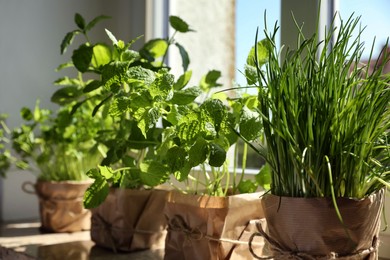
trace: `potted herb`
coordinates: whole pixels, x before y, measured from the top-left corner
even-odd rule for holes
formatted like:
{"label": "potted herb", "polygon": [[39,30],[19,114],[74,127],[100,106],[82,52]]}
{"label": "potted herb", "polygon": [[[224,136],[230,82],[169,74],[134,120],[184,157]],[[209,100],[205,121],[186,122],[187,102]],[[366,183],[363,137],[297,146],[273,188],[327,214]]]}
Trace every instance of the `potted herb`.
{"label": "potted herb", "polygon": [[352,16],[346,21],[340,19],[340,27],[331,29],[326,33],[324,41],[320,43],[317,32],[307,39],[299,30],[296,48],[286,50],[284,60],[280,61],[280,52],[275,45],[276,25],[272,33],[265,33],[270,49],[265,71],[261,70],[257,59],[252,60],[257,76],[255,80],[258,87],[259,111],[262,115],[265,139],[267,148],[265,153],[260,152],[264,157],[269,165],[271,181],[270,194],[265,195],[262,199],[268,230],[267,234],[261,232],[269,241],[273,249],[273,256],[277,258],[285,255],[305,258],[356,257],[360,259],[377,259],[379,225],[384,196],[384,187],[389,185],[389,138],[390,115],[389,102],[390,98],[389,77],[381,72],[388,61],[388,51],[382,50],[382,62],[375,62],[371,54],[367,65],[362,62],[363,44],[360,40],[361,30],[355,39],[353,33],[360,20]]}
{"label": "potted herb", "polygon": [[263,218],[262,210],[256,183],[251,180],[245,178],[245,162],[241,174],[237,174],[237,148],[232,157],[227,156],[229,149],[236,144],[238,137],[236,131],[240,131],[244,135],[252,140],[258,137],[254,135],[247,135],[246,127],[256,126],[261,115],[254,112],[250,114],[250,106],[256,103],[256,97],[251,96],[232,100],[227,104],[216,98],[207,99],[196,108],[182,117],[176,126],[172,139],[174,144],[167,152],[167,164],[171,172],[177,180],[186,183],[187,189],[170,192],[164,212],[168,220],[168,233],[165,246],[165,259],[247,259],[250,255],[248,248],[248,234],[254,231],[250,221]]}
{"label": "potted herb", "polygon": [[[79,105],[88,100],[97,100],[91,116],[102,113],[110,117],[113,121],[109,129],[101,129],[94,139],[108,147],[106,156],[98,167],[92,167],[86,174],[95,181],[87,190],[84,197],[84,207],[92,209],[91,239],[98,245],[118,251],[132,251],[151,248],[165,239],[166,219],[161,213],[165,203],[166,190],[155,188],[169,179],[169,172],[160,159],[165,152],[167,145],[166,137],[173,111],[182,109],[191,104],[201,91],[197,87],[184,89],[191,77],[191,71],[188,71],[189,58],[184,48],[172,38],[168,39],[154,39],[149,41],[138,51],[131,49],[136,39],[127,43],[116,38],[110,31],[105,30],[113,46],[92,43],[88,41],[73,51],[72,59],[77,70],[82,73],[87,72],[95,74],[95,78],[83,86],[81,94],[77,98]],[[183,75],[175,80],[164,63],[170,45],[178,47],[183,59]],[[188,25],[178,17],[170,16],[170,23],[177,32],[183,33],[191,31]],[[79,29],[68,33],[63,42],[63,48],[68,47],[74,35],[85,29],[83,19],[80,15],[76,15]],[[100,66],[96,66],[96,60],[103,61]],[[65,92],[69,90],[65,87],[60,90]]]}
{"label": "potted herb", "polygon": [[[83,207],[82,200],[84,193],[91,181],[85,173],[89,169],[99,164],[105,156],[105,147],[95,139],[97,132],[110,126],[110,118],[104,117],[103,113],[99,113],[94,117],[90,117],[96,104],[96,100],[86,98],[83,102],[77,103],[78,94],[83,90],[79,87],[85,83],[80,73],[76,80],[65,76],[54,83],[64,87],[53,94],[52,101],[61,105],[56,111],[41,108],[38,100],[34,109],[30,109],[25,107],[21,109],[21,115],[24,121],[22,125],[13,129],[11,138],[13,150],[18,154],[19,161],[16,161],[18,167],[31,171],[37,175],[37,183],[23,183],[23,190],[37,195],[39,199],[40,214],[43,230],[51,232],[71,232],[90,229],[90,222],[91,212]],[[106,17],[98,17],[86,26],[90,30],[96,23]],[[67,64],[60,66],[61,69],[70,65]]]}
{"label": "potted herb", "polygon": [[[208,92],[211,88],[221,86],[217,82],[221,73],[217,71],[210,71],[201,81],[199,86],[187,87],[192,72],[188,70],[189,58],[184,49],[172,39],[156,39],[146,43],[140,51],[130,50],[132,42],[126,44],[107,31],[109,37],[113,44],[115,54],[100,70],[101,75],[95,82],[92,89],[101,91],[100,102],[95,111],[108,110],[110,115],[118,122],[112,132],[101,132],[104,143],[108,148],[107,156],[99,167],[91,170],[86,174],[95,180],[85,193],[84,204],[87,208],[93,208],[91,236],[93,240],[99,245],[119,250],[129,251],[150,248],[153,243],[159,243],[152,237],[158,237],[165,228],[165,216],[161,214],[165,202],[165,196],[161,195],[142,197],[140,193],[151,194],[157,191],[155,187],[168,181],[173,177],[188,187],[191,169],[198,165],[211,165],[214,178],[205,186],[207,196],[202,197],[204,202],[215,197],[221,207],[219,211],[226,212],[230,200],[223,197],[232,192],[237,193],[240,187],[243,191],[254,187],[248,182],[239,181],[235,184],[232,191],[229,182],[225,184],[224,178],[230,175],[226,158],[226,151],[237,139],[233,124],[239,119],[239,114],[234,115],[221,100],[212,99],[199,103],[202,92]],[[178,47],[182,56],[184,73],[176,80],[164,63],[167,48],[173,44]],[[246,208],[250,208],[251,216],[240,219],[241,231],[235,232],[237,241],[248,225],[250,219],[259,217],[259,213],[246,203],[247,198],[237,198],[235,204],[244,203]],[[178,32],[185,33],[191,31],[189,25],[179,18],[172,15],[170,25]],[[228,242],[223,254],[231,254],[236,245]],[[261,207],[256,194],[250,198],[255,202],[257,209]],[[212,250],[218,249],[221,244],[212,242]],[[107,210],[108,204],[114,204],[114,209]],[[246,99],[251,105],[256,98]],[[207,248],[210,242],[207,238],[206,243],[202,242]],[[202,172],[205,177],[208,173],[208,169]],[[199,250],[195,248],[187,251],[190,252]],[[121,198],[119,194],[129,194]],[[157,196],[164,201],[156,201]],[[242,100],[241,108],[246,105]],[[238,112],[240,107],[236,101]],[[191,201],[197,197],[189,197]],[[230,221],[230,229],[234,222]],[[225,221],[226,215],[220,220]],[[199,185],[198,192],[202,191]],[[138,211],[137,204],[141,206]],[[183,251],[181,246],[178,250]]]}

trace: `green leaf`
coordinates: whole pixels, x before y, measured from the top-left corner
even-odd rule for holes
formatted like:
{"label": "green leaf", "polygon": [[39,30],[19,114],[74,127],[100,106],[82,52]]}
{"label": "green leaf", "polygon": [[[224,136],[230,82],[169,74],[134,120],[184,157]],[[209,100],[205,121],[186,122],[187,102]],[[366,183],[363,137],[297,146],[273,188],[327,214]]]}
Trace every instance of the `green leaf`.
{"label": "green leaf", "polygon": [[145,109],[143,108],[139,109],[136,113],[134,117],[137,119],[138,123],[139,124],[137,124],[145,138],[147,137],[147,133],[150,129],[155,127],[160,115],[159,114],[159,109],[154,107],[152,108]]}
{"label": "green leaf", "polygon": [[266,163],[260,170],[258,174],[255,175],[255,178],[256,182],[266,190],[269,190],[271,187],[272,178],[271,177],[271,169],[268,163]]}
{"label": "green leaf", "polygon": [[111,17],[109,16],[101,15],[96,17],[85,26],[85,30],[84,31],[86,32],[93,28],[97,23],[101,21],[106,19],[110,19]]}
{"label": "green leaf", "polygon": [[211,143],[209,149],[210,147],[209,164],[211,166],[218,167],[222,166],[226,159],[226,152],[220,145],[213,143]]}
{"label": "green leaf", "polygon": [[88,93],[93,91],[102,86],[102,82],[98,80],[93,80],[87,84],[83,90],[83,93]]}
{"label": "green leaf", "polygon": [[189,151],[189,162],[190,160],[192,166],[196,166],[202,163],[207,159],[207,155],[209,154],[209,149],[208,142],[202,138],[198,138],[193,146],[192,145]]}
{"label": "green leaf", "polygon": [[212,123],[214,127],[217,132],[220,130],[222,122],[227,119],[227,109],[221,100],[215,99],[209,99],[204,102],[203,103],[200,107],[202,114],[202,116],[206,122]]}
{"label": "green leaf", "polygon": [[67,33],[62,41],[60,48],[61,50],[61,54],[63,54],[65,53],[68,46],[72,43],[75,36],[76,35],[80,33],[80,30],[75,30]]}
{"label": "green leaf", "polygon": [[119,85],[123,83],[125,81],[129,64],[128,62],[122,62],[116,61],[105,65],[102,69],[102,82],[105,89],[110,90],[110,87],[115,84]]}
{"label": "green leaf", "polygon": [[188,175],[190,172],[192,168],[188,161],[184,166],[185,167],[182,167],[180,171],[176,171],[174,174],[175,178],[180,182],[181,182],[185,181],[188,177]]}
{"label": "green leaf", "polygon": [[258,76],[256,67],[246,64],[244,66],[245,71],[245,75],[246,79],[248,85],[254,85],[258,80]]}
{"label": "green leaf", "polygon": [[[272,48],[272,46],[268,39],[263,39],[257,43],[257,56],[259,68],[263,65],[268,62],[269,55]],[[247,64],[253,67],[256,67],[255,60],[255,46],[253,46],[250,51],[247,58],[246,63]]]}
{"label": "green leaf", "polygon": [[263,127],[262,125],[261,116],[256,112],[252,111],[246,107],[243,107],[240,118],[239,127],[240,133],[246,140],[251,141],[261,136]]}
{"label": "green leaf", "polygon": [[216,70],[211,70],[204,76],[202,78],[200,82],[200,86],[202,90],[206,92],[215,87],[218,87],[223,85],[217,82],[218,80],[221,76],[221,72]]}
{"label": "green leaf", "polygon": [[189,88],[182,90],[175,91],[171,100],[170,101],[171,103],[181,105],[186,105],[192,102],[198,97],[199,97],[202,92],[199,88],[200,87],[191,87],[193,88]]}
{"label": "green leaf", "polygon": [[93,47],[92,66],[96,68],[98,68],[109,63],[110,62],[112,58],[111,54],[111,50],[107,45],[103,44],[97,44],[94,46]]}
{"label": "green leaf", "polygon": [[188,54],[184,47],[178,43],[176,43],[174,44],[178,47],[182,60],[182,66],[184,71],[187,71],[190,61],[189,55]]}
{"label": "green leaf", "polygon": [[170,16],[169,18],[169,22],[172,28],[173,28],[177,31],[184,33],[191,31],[193,31],[193,30],[189,28],[189,26],[185,21],[180,18],[176,16]]}
{"label": "green leaf", "polygon": [[134,66],[136,67],[130,67],[127,72],[127,81],[128,83],[135,82],[140,82],[145,84],[148,85],[152,84],[155,81],[156,77],[156,73],[151,70],[143,68],[144,67],[138,66]]}
{"label": "green leaf", "polygon": [[196,139],[200,132],[202,128],[202,125],[200,121],[198,120],[190,120],[190,121],[183,123],[179,124],[178,128],[178,132],[177,134],[180,139],[181,140],[190,142]]}
{"label": "green leaf", "polygon": [[93,54],[93,47],[82,44],[78,49],[74,50],[72,57],[72,61],[74,65],[79,71],[83,73],[87,71],[91,62]]}
{"label": "green leaf", "polygon": [[98,206],[105,200],[109,193],[109,187],[108,183],[104,178],[100,177],[100,178],[95,179],[94,183],[89,187],[87,189],[85,192],[83,200],[84,207],[88,209],[97,207]]}
{"label": "green leaf", "polygon": [[74,19],[76,24],[79,28],[79,29],[84,30],[85,26],[85,21],[83,17],[78,13],[77,14],[76,12],[75,17]]}
{"label": "green leaf", "polygon": [[171,173],[175,173],[176,171],[180,171],[184,166],[186,162],[187,153],[184,148],[176,146],[174,146],[167,151],[166,158],[169,169]]}
{"label": "green leaf", "polygon": [[112,41],[113,45],[117,45],[118,44],[118,40],[116,38],[109,30],[105,29],[105,31],[111,41]]}
{"label": "green leaf", "polygon": [[33,114],[29,108],[25,107],[23,107],[20,112],[20,114],[23,119],[27,121],[29,121],[33,119]]}
{"label": "green leaf", "polygon": [[168,44],[166,40],[162,39],[153,39],[145,43],[145,44],[140,52],[145,51],[155,59],[161,57],[166,53],[168,48]]}
{"label": "green leaf", "polygon": [[246,193],[252,193],[256,192],[257,189],[257,185],[254,181],[250,180],[246,179],[248,180],[243,180],[239,183],[237,187],[239,191],[241,194]]}
{"label": "green leaf", "polygon": [[177,81],[173,86],[174,89],[176,90],[180,90],[184,88],[188,83],[190,80],[192,76],[192,71],[190,70],[191,71],[186,71],[185,73],[181,75]]}
{"label": "green leaf", "polygon": [[113,176],[113,172],[111,168],[106,166],[99,166],[101,165],[98,166],[101,176],[102,176],[107,180],[111,179]]}
{"label": "green leaf", "polygon": [[72,102],[72,101],[76,100],[82,95],[82,91],[77,88],[78,87],[69,86],[68,87],[64,87],[58,90],[52,95],[51,100],[53,102],[61,105]]}
{"label": "green leaf", "polygon": [[144,162],[140,164],[140,168],[141,172],[140,177],[142,181],[144,184],[152,187],[156,186],[165,182],[169,176],[169,172],[167,168],[162,164],[156,161],[144,161]]}

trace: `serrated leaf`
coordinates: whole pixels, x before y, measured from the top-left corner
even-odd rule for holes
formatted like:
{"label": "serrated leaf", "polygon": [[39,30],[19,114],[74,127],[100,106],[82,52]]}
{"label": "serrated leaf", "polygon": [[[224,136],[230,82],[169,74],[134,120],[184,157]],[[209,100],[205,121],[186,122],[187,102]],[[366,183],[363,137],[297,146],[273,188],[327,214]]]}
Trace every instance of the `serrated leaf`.
{"label": "serrated leaf", "polygon": [[74,20],[76,24],[79,28],[79,29],[84,30],[85,26],[85,21],[83,17],[78,13],[76,13],[75,16]]}
{"label": "serrated leaf", "polygon": [[262,126],[261,116],[256,112],[250,110],[246,107],[243,107],[240,118],[239,127],[240,133],[246,140],[251,141],[261,136],[263,127]]}
{"label": "serrated leaf", "polygon": [[60,53],[63,54],[65,53],[68,46],[72,43],[75,36],[76,35],[80,33],[80,31],[78,30],[73,30],[75,31],[68,32],[63,39],[61,43],[60,49]]}
{"label": "serrated leaf", "polygon": [[202,92],[199,88],[200,87],[191,87],[193,88],[189,88],[182,90],[175,91],[171,100],[170,99],[170,103],[181,105],[186,105],[194,101],[196,98],[200,96]]}
{"label": "serrated leaf", "polygon": [[214,127],[217,132],[220,130],[222,122],[226,119],[227,115],[227,110],[223,103],[220,100],[216,99],[209,99],[204,102],[203,103],[200,107],[202,114],[202,116],[206,122],[212,123]]}
{"label": "serrated leaf", "polygon": [[134,66],[136,67],[130,67],[127,71],[127,81],[128,83],[135,82],[140,82],[145,84],[148,85],[152,84],[155,81],[156,77],[156,73],[151,70],[143,68],[144,67],[138,66]]}
{"label": "serrated leaf", "polygon": [[129,64],[128,62],[122,62],[116,61],[110,63],[103,66],[102,71],[102,82],[105,89],[110,90],[111,85],[115,84],[119,85],[125,81]]}
{"label": "serrated leaf", "polygon": [[211,166],[218,167],[222,166],[226,159],[226,152],[220,145],[213,143],[211,143],[209,148],[210,150],[209,161],[209,165]]}
{"label": "serrated leaf", "polygon": [[258,80],[258,76],[256,67],[246,64],[244,66],[245,73],[245,77],[248,85],[254,85]]}
{"label": "serrated leaf", "polygon": [[101,21],[106,19],[110,19],[111,17],[109,16],[101,15],[96,17],[85,26],[85,30],[86,32],[93,28],[97,23]]}
{"label": "serrated leaf", "polygon": [[79,71],[83,73],[87,71],[91,62],[93,54],[93,47],[82,44],[78,49],[74,50],[72,57],[72,61],[74,65]]}
{"label": "serrated leaf", "polygon": [[184,88],[188,83],[190,80],[192,76],[192,71],[190,70],[188,71],[187,71],[179,77],[175,84],[174,82],[173,88],[176,90],[180,90]]}
{"label": "serrated leaf", "polygon": [[125,96],[119,96],[121,97],[116,97],[112,103],[110,104],[109,113],[112,117],[118,117],[122,115],[128,111],[130,107],[131,101],[131,99]]}
{"label": "serrated leaf", "polygon": [[109,192],[109,186],[106,180],[105,179],[100,177],[100,178],[95,179],[94,183],[90,186],[87,189],[84,194],[83,203],[85,208],[90,209],[90,208],[94,208],[100,205],[106,198]]}
{"label": "serrated leaf", "polygon": [[187,71],[190,61],[189,55],[188,54],[184,47],[178,43],[176,43],[174,44],[178,47],[180,55],[181,55],[182,61],[182,66],[184,71]]}
{"label": "serrated leaf", "polygon": [[169,172],[167,168],[162,164],[156,161],[144,161],[144,162],[140,164],[140,169],[141,171],[140,178],[144,184],[152,187],[156,186],[165,182],[169,176]]}
{"label": "serrated leaf", "polygon": [[93,67],[98,68],[109,63],[110,62],[112,58],[111,53],[111,49],[107,46],[104,44],[95,44],[97,45],[93,46],[93,54],[91,63]]}
{"label": "serrated leaf", "polygon": [[184,33],[191,31],[193,31],[194,30],[190,29],[188,24],[182,19],[177,16],[170,16],[169,18],[169,22],[172,28],[173,28],[177,31]]}
{"label": "serrated leaf", "polygon": [[191,121],[180,124],[178,128],[178,132],[177,134],[180,139],[181,140],[190,142],[196,139],[200,132],[202,128],[201,122],[197,120],[191,120]]}
{"label": "serrated leaf", "polygon": [[64,87],[60,89],[53,93],[51,100],[54,103],[56,103],[61,105],[72,102],[72,101],[76,100],[82,95],[82,91],[80,90],[76,87],[72,86],[67,86],[69,87]]}
{"label": "serrated leaf", "polygon": [[122,58],[123,61],[127,61],[131,63],[138,59],[139,59],[140,56],[138,52],[133,50],[125,50],[122,54],[121,58]]}
{"label": "serrated leaf", "polygon": [[138,126],[145,138],[147,137],[147,133],[149,129],[154,128],[159,118],[160,117],[158,108],[152,107],[154,108],[150,108],[146,109],[142,108],[140,109],[136,112],[134,117],[136,118],[138,122]]}

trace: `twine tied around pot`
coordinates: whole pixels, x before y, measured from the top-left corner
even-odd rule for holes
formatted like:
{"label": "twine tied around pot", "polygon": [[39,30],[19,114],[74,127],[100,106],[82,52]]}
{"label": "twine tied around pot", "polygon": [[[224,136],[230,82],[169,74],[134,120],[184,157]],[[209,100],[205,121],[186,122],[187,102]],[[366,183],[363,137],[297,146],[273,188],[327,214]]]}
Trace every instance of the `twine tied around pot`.
{"label": "twine tied around pot", "polygon": [[[211,241],[220,242],[225,242],[234,244],[239,245],[248,245],[248,241],[242,241],[230,239],[222,238],[218,238],[208,235],[204,234],[199,228],[192,228],[188,226],[182,216],[178,215],[176,215],[170,219],[168,223],[168,231],[181,232],[185,234],[187,239],[192,240],[199,240],[206,239]],[[255,243],[254,244],[252,240],[252,244],[262,246],[262,244]]]}
{"label": "twine tied around pot", "polygon": [[[325,256],[315,256],[302,252],[297,252],[286,250],[281,247],[279,243],[269,236],[263,229],[260,222],[256,222],[256,226],[259,231],[252,234],[249,239],[249,250],[253,257],[257,259],[290,259],[295,260],[293,259],[300,260],[321,260],[338,259],[342,260],[351,259],[363,259],[365,257],[378,250],[379,242],[376,236],[372,246],[370,248],[361,250],[351,254],[339,256],[336,252],[331,252]],[[261,257],[256,254],[253,249],[253,241],[256,236],[262,236],[265,240],[267,242],[271,245],[272,249],[275,253],[273,256],[269,256]]]}

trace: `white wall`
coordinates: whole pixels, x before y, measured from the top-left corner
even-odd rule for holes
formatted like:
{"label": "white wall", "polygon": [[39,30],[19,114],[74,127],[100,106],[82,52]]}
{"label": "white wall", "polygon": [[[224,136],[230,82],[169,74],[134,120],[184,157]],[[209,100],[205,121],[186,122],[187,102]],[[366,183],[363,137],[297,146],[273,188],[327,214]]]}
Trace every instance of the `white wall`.
{"label": "white wall", "polygon": [[[197,0],[195,6],[193,1],[183,0],[170,0],[170,15],[175,15],[180,17],[188,23],[196,32],[192,32],[184,34],[178,34],[176,38],[186,49],[189,53],[190,59],[191,60],[189,69],[193,70],[192,81],[194,85],[198,83],[202,76],[210,70],[216,69],[222,71],[222,78],[219,82],[223,83],[223,88],[229,88],[234,78],[236,68],[235,67],[235,0]],[[180,57],[178,52],[172,52],[169,58],[169,63],[174,68],[173,72],[178,75],[182,73],[181,62]]]}
{"label": "white wall", "polygon": [[[95,29],[100,32],[92,36],[93,41],[107,40],[103,29],[107,28],[119,38],[128,41],[144,33],[145,23],[145,5],[143,0],[113,0],[109,1],[99,0],[69,0],[65,1],[55,0],[20,0],[16,1],[6,0],[0,0],[0,113],[6,113],[10,115],[8,122],[9,126],[14,127],[20,123],[19,111],[22,106],[34,107],[36,99],[40,99],[43,107],[55,108],[50,102],[50,97],[56,87],[51,83],[61,75],[54,70],[58,65],[69,60],[71,52],[64,56],[60,56],[60,44],[65,34],[76,28],[73,19],[75,12],[81,13],[88,22],[97,15],[108,15],[113,18],[102,22]],[[36,197],[22,192],[21,185],[25,180],[35,181],[35,176],[28,172],[23,172],[11,169],[6,179],[0,181],[0,220],[10,220],[36,218],[38,214],[38,205]]]}

